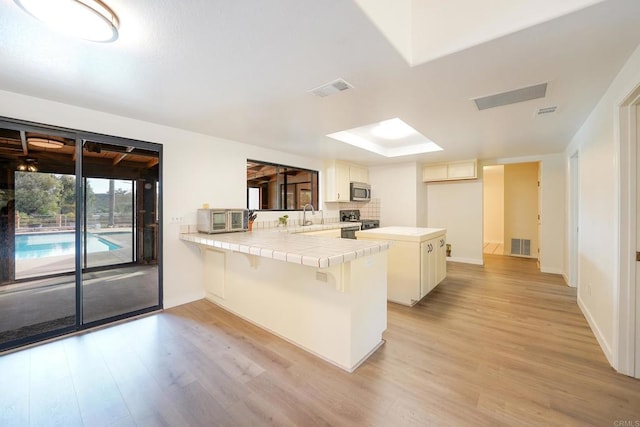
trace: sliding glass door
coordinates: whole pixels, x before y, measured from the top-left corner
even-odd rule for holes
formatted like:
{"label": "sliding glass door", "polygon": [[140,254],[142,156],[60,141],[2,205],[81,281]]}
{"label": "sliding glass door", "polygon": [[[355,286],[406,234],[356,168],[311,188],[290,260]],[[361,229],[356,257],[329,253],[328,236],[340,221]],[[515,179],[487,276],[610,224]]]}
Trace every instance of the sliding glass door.
{"label": "sliding glass door", "polygon": [[162,293],[160,269],[160,170],[161,146],[154,144],[37,125],[0,118],[0,351],[77,330],[161,308]]}
{"label": "sliding glass door", "polygon": [[157,305],[159,300],[157,247],[158,241],[158,199],[156,190],[159,182],[159,153],[131,146],[85,141],[83,149],[84,203],[83,245],[84,259],[82,281],[83,323],[90,323],[138,312]]}

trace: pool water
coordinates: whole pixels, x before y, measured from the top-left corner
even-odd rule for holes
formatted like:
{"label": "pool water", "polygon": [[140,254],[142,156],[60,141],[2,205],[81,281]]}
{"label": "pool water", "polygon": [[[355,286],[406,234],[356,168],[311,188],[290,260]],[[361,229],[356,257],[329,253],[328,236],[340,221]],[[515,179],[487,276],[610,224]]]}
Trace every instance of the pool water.
{"label": "pool water", "polygon": [[[47,233],[45,234],[30,234],[16,235],[15,240],[15,258],[19,260],[24,259],[33,259],[37,258],[75,254],[75,233]],[[91,253],[108,251],[121,248],[119,245],[109,242],[98,236],[91,234],[87,234],[87,252]]]}

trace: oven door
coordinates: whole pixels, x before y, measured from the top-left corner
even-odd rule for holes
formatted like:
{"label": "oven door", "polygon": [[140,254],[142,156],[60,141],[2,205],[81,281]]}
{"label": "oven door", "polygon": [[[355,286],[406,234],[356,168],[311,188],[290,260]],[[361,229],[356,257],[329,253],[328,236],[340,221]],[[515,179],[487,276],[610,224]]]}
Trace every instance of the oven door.
{"label": "oven door", "polygon": [[226,212],[221,210],[217,211],[210,211],[210,223],[209,232],[213,233],[214,232],[222,232],[226,231]]}
{"label": "oven door", "polygon": [[245,211],[241,210],[234,210],[227,212],[228,217],[227,218],[228,223],[227,226],[227,231],[243,231],[246,229],[245,224],[246,223],[245,218]]}

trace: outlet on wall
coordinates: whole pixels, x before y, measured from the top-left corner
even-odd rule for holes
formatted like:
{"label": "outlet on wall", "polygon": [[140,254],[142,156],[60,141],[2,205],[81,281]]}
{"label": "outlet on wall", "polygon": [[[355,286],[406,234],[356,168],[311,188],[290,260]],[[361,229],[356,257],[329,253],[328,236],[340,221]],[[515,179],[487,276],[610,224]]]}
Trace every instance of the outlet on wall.
{"label": "outlet on wall", "polygon": [[171,216],[170,219],[170,223],[173,224],[180,224],[184,222],[184,217],[182,216]]}

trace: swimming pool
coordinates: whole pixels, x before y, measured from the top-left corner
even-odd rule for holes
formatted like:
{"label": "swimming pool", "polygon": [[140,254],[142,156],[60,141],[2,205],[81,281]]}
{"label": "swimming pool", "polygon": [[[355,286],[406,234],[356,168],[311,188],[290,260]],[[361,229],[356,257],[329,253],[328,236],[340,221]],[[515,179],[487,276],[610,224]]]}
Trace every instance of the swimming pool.
{"label": "swimming pool", "polygon": [[[75,233],[70,232],[66,233],[21,234],[15,236],[15,258],[19,260],[24,259],[33,259],[37,258],[75,254]],[[91,253],[109,251],[121,248],[122,247],[110,242],[96,235],[91,234],[87,234],[87,252]]]}

